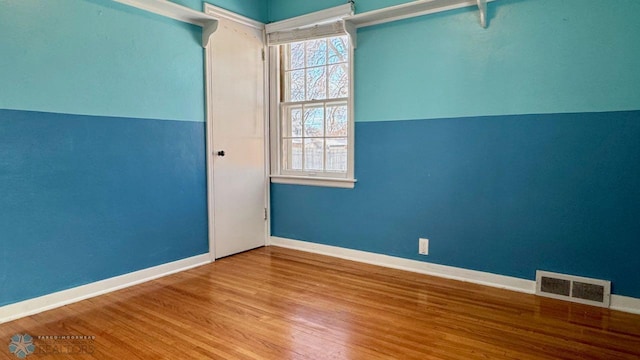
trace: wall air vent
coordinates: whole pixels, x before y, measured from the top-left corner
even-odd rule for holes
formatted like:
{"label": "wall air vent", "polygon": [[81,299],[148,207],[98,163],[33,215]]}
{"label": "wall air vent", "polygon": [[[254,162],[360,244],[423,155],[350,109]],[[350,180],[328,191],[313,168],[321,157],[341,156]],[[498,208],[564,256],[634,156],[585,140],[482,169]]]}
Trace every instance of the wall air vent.
{"label": "wall air vent", "polygon": [[542,296],[570,301],[585,304],[598,306],[608,308],[610,304],[611,286],[611,281],[580,277],[537,270],[536,273],[536,294]]}

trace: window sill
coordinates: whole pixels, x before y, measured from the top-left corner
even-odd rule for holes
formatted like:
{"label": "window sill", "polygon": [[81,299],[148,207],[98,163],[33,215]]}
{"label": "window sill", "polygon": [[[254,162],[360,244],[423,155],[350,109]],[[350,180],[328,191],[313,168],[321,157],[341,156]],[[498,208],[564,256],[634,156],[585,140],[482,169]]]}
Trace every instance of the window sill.
{"label": "window sill", "polygon": [[340,178],[314,177],[306,176],[275,175],[271,175],[271,183],[299,185],[329,187],[353,189],[357,181],[356,179]]}

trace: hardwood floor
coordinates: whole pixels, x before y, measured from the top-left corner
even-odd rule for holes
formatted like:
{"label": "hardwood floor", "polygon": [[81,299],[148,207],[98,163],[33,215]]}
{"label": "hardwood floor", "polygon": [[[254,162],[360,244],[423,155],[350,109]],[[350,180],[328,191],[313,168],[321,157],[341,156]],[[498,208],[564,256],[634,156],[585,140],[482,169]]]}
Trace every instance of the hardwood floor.
{"label": "hardwood floor", "polygon": [[27,333],[33,336],[94,335],[96,339],[60,340],[36,339],[36,352],[27,359],[389,359],[640,359],[640,316],[465,283],[358,263],[276,247],[268,247],[229,257],[201,267],[43,313],[0,325],[0,359],[17,359],[7,348],[12,335]]}

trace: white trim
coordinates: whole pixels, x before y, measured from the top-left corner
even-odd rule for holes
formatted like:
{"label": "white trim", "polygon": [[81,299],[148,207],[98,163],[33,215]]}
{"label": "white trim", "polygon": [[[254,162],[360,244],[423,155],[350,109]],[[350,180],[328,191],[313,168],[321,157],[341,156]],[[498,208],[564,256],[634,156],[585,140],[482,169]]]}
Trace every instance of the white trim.
{"label": "white trim", "polygon": [[350,17],[344,18],[345,21],[353,23],[357,28],[376,25],[404,19],[456,9],[473,6],[478,6],[480,10],[480,23],[484,28],[486,25],[486,2],[491,2],[496,0],[477,1],[479,0],[416,0],[393,6],[383,8],[354,15]]}
{"label": "white trim", "polygon": [[636,298],[618,295],[612,294],[611,297],[610,309],[620,311],[636,314],[640,314],[640,299]]}
{"label": "white trim", "polygon": [[213,141],[214,130],[213,125],[213,105],[214,101],[213,94],[213,85],[211,69],[212,56],[212,47],[206,47],[205,52],[204,71],[205,75],[206,93],[206,119],[205,123],[206,131],[205,137],[206,143],[206,150],[207,194],[208,231],[209,249],[210,260],[214,262],[216,257],[215,250],[215,222],[214,211],[215,207],[214,190],[214,177],[213,154],[214,150]]}
{"label": "white trim", "polygon": [[264,235],[265,246],[269,245],[271,230],[271,197],[270,190],[271,158],[271,126],[270,117],[271,109],[270,94],[270,62],[272,61],[271,54],[268,47],[266,45],[266,32],[263,25],[263,60],[264,110],[263,114],[264,118],[264,161],[265,167],[264,171],[265,189],[265,206],[266,212],[265,227],[266,231]]}
{"label": "white trim", "polygon": [[268,24],[265,27],[267,34],[277,32],[288,31],[296,29],[338,21],[354,14],[352,3],[346,4],[303,15]]}
{"label": "white trim", "polygon": [[351,189],[355,187],[356,179],[335,178],[321,177],[301,176],[279,175],[271,175],[270,178],[272,183],[286,184],[297,185],[320,186],[326,187],[347,188]]}
{"label": "white trim", "polygon": [[269,150],[270,166],[270,170],[269,177],[273,173],[279,173],[281,168],[280,137],[281,126],[280,121],[280,108],[279,104],[280,94],[280,83],[279,70],[277,65],[280,61],[280,55],[277,47],[268,47],[269,77],[269,91],[267,94],[268,99],[269,115],[268,119],[270,131],[269,132],[270,146]]}
{"label": "white trim", "polygon": [[[267,245],[277,246],[325,255],[365,263],[402,270],[483,285],[515,291],[530,294],[535,294],[536,282],[531,280],[448,266],[429,263],[362,251],[295,240],[272,236]],[[640,314],[640,299],[612,294],[611,298],[610,309],[629,313]]]}
{"label": "white trim", "polygon": [[83,300],[115,291],[172,274],[210,263],[208,254],[204,254],[152,267],[84,285],[11,304],[0,307],[0,324],[56,308]]}
{"label": "white trim", "polygon": [[[349,50],[349,89],[348,108],[349,112],[348,135],[347,172],[347,178],[353,182],[352,188],[357,180],[355,178],[355,98],[355,47],[357,43],[356,36],[350,37],[351,43]],[[345,24],[345,29],[352,29],[355,36],[355,34],[355,28],[353,26]]]}
{"label": "white trim", "polygon": [[319,39],[347,34],[345,27],[345,22],[340,21],[304,28],[287,31],[267,33],[267,45],[272,46],[285,44],[295,42]]}
{"label": "white trim", "polygon": [[218,25],[218,21],[215,17],[169,1],[163,0],[114,0],[114,1],[162,16],[188,23],[197,25],[202,27],[202,46],[207,47],[211,36],[216,30]]}
{"label": "white trim", "polygon": [[356,49],[357,47],[357,29],[353,23],[348,21],[343,20],[342,22],[345,30],[349,37],[352,49]]}
{"label": "white trim", "polygon": [[450,279],[457,280],[530,294],[535,294],[535,281],[528,280],[484,272],[436,264],[362,251],[283,238],[271,236],[271,245],[305,251],[354,261],[408,271]]}
{"label": "white trim", "polygon": [[175,3],[170,1],[160,0],[114,0],[114,1],[140,9],[177,20],[201,26],[203,26],[210,21],[217,21],[217,19],[204,13]]}
{"label": "white trim", "polygon": [[265,24],[256,20],[249,18],[233,12],[213,5],[208,3],[204,3],[204,13],[212,16],[218,19],[224,19],[247,26],[253,27],[257,29],[264,30]]}
{"label": "white trim", "polygon": [[[487,0],[477,0],[477,5],[479,10],[481,27],[486,28],[487,26]],[[491,1],[493,0],[488,0]]]}

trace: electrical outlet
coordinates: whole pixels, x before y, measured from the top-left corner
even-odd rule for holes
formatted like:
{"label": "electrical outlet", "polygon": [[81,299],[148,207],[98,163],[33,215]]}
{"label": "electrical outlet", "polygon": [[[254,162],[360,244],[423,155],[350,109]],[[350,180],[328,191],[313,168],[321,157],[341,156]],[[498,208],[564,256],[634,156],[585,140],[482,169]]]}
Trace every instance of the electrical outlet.
{"label": "electrical outlet", "polygon": [[429,239],[423,238],[419,238],[419,254],[424,255],[428,255],[429,241]]}

